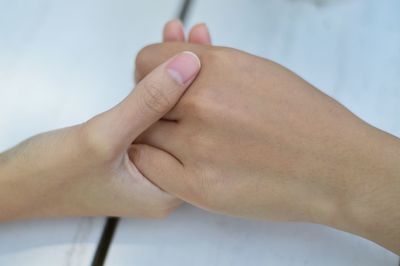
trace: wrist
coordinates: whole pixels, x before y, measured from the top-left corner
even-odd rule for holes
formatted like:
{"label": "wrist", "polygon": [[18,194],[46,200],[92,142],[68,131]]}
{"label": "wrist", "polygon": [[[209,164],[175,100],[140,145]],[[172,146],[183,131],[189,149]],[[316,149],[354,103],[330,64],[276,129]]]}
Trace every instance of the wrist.
{"label": "wrist", "polygon": [[400,220],[400,208],[397,206],[400,201],[400,141],[395,137],[369,126],[368,133],[365,134],[365,138],[360,138],[357,145],[354,149],[356,153],[354,163],[352,169],[346,169],[345,182],[344,181],[346,193],[342,200],[338,200],[338,204],[330,225],[334,227],[363,237],[373,241],[395,252],[399,253],[400,227],[397,225]]}
{"label": "wrist", "polygon": [[0,221],[13,220],[20,216],[21,210],[26,209],[26,205],[27,199],[25,198],[26,194],[20,191],[24,186],[23,182],[24,178],[24,175],[18,165],[17,161],[20,156],[18,152],[18,146],[0,154]]}
{"label": "wrist", "polygon": [[74,167],[74,162],[68,159],[70,158],[79,157],[75,151],[77,144],[74,139],[76,134],[71,134],[75,131],[71,129],[64,129],[40,134],[29,139],[0,155],[0,220],[11,220],[41,217],[47,217],[58,216],[64,212],[65,201],[68,184],[74,184],[70,174]]}

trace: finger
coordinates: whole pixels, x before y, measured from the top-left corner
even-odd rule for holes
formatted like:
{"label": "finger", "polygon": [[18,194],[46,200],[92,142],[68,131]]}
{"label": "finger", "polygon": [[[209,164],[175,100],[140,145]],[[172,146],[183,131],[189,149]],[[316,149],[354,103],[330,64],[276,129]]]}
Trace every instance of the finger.
{"label": "finger", "polygon": [[156,44],[150,45],[142,49],[138,54],[136,58],[135,67],[135,78],[136,82],[140,81],[157,66],[162,62],[166,60],[175,54],[180,52],[187,51],[191,51],[198,55],[200,59],[207,49],[209,49],[209,46],[206,46],[195,44],[176,42],[166,42],[168,43]]}
{"label": "finger", "polygon": [[[176,197],[168,193],[143,176],[139,170],[134,166],[129,167],[129,173],[132,178],[129,179],[122,182],[114,182],[110,189],[111,189],[111,194],[117,192],[118,195],[113,196],[120,198],[117,208],[115,205],[113,209],[117,209],[116,215],[130,217],[162,218],[165,217],[174,210],[181,205],[182,201]],[[127,150],[128,160],[131,161],[128,154],[133,154],[132,146]],[[137,199],[146,199],[146,203],[144,205],[143,202]]]}
{"label": "finger", "polygon": [[175,19],[170,21],[165,24],[163,31],[163,42],[184,42],[185,40],[184,33],[184,29],[182,24],[180,20]]}
{"label": "finger", "polygon": [[104,134],[106,138],[115,142],[114,144],[128,145],[145,130],[152,124],[157,121],[175,105],[191,82],[193,81],[200,69],[200,60],[196,55],[190,52],[182,52],[156,68],[145,77],[136,87],[131,94],[126,97],[122,102],[110,110],[100,115],[98,119],[99,130]]}
{"label": "finger", "polygon": [[178,129],[179,127],[176,122],[161,120],[151,126],[137,138],[134,142],[136,144],[146,144],[163,150],[171,153],[180,160],[183,156],[179,152],[179,147],[182,147],[183,143],[181,143],[180,133]]}
{"label": "finger", "polygon": [[185,170],[182,164],[172,155],[166,152],[151,146],[142,144],[135,144],[129,152],[129,157],[130,159],[136,167],[143,175],[157,186],[164,190],[172,195],[181,195],[185,190],[186,185],[184,181],[184,176]]}
{"label": "finger", "polygon": [[190,43],[194,43],[206,45],[211,45],[211,37],[207,25],[203,23],[201,23],[192,27],[189,34],[189,41]]}

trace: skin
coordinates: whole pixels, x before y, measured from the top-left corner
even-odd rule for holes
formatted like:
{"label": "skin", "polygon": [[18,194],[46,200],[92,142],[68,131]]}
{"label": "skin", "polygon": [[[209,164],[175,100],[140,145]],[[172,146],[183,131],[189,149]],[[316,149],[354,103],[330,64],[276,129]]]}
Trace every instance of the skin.
{"label": "skin", "polygon": [[400,228],[400,210],[400,141],[396,137],[374,128],[358,118],[339,103],[326,95],[290,71],[275,63],[234,49],[178,42],[171,42],[145,47],[137,56],[136,67],[138,80],[145,76],[161,61],[178,51],[189,50],[197,54],[204,65],[197,78],[175,107],[137,139],[129,157],[146,177],[166,191],[201,208],[221,213],[243,217],[273,220],[303,221],[327,225],[365,237],[399,254]]}
{"label": "skin", "polygon": [[[165,192],[147,180],[136,168],[128,158],[128,152],[131,143],[143,130],[156,121],[175,104],[192,79],[182,85],[178,84],[162,72],[156,70],[146,80],[138,84],[136,89],[122,103],[82,124],[41,134],[25,141],[10,150],[0,154],[0,221],[7,221],[19,219],[72,216],[114,216],[160,218],[166,216],[182,202]],[[182,23],[176,19],[166,24],[163,33],[163,41],[185,41]],[[188,41],[206,44],[209,39],[208,28],[203,24],[198,24],[191,29]]]}
{"label": "skin", "polygon": [[[397,225],[399,218],[399,141],[395,137],[373,128],[352,115],[343,107],[290,72],[275,64],[234,50],[209,46],[211,41],[207,27],[203,24],[195,25],[190,32],[188,42],[204,46],[175,43],[186,41],[180,21],[171,21],[164,27],[163,40],[174,44],[148,47],[138,56],[137,81],[145,78],[122,103],[82,124],[38,135],[0,155],[0,220],[42,217],[107,215],[137,217],[163,217],[180,204],[180,200],[158,188],[155,184],[196,205],[210,210],[239,216],[266,219],[297,220],[321,223],[364,236],[398,253],[399,229]],[[194,51],[209,64],[179,104],[139,138],[136,137],[171,109],[193,79],[181,84],[160,70],[152,71],[160,61],[185,48]],[[141,172],[152,179],[147,180]]]}
{"label": "skin", "polygon": [[0,221],[20,219],[68,216],[116,216],[157,218],[165,216],[179,205],[181,201],[158,188],[143,176],[129,159],[128,154],[132,142],[146,129],[172,108],[196,76],[200,68],[200,60],[193,53],[179,53],[156,68],[136,86],[135,90],[119,104],[110,110],[96,116],[82,124],[37,135],[27,140],[10,150],[0,155]]}

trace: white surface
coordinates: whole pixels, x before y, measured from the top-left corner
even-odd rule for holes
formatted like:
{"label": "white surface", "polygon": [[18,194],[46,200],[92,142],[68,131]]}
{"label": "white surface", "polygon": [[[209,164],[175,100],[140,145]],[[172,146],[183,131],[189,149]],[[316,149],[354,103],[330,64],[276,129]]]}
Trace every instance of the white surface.
{"label": "white surface", "polygon": [[[156,5],[146,1],[100,1],[90,0],[80,1],[44,0],[36,1],[0,0],[0,152],[36,133],[84,121],[94,115],[112,106],[128,94],[132,87],[133,62],[137,51],[147,43],[160,40],[160,29],[165,21],[175,16],[180,5],[180,0],[159,1]],[[0,224],[0,265],[89,265],[103,228],[104,219],[75,218],[75,219],[22,222]]]}
{"label": "white surface", "polygon": [[24,221],[5,224],[0,224],[0,265],[9,266],[20,265],[39,266],[54,265],[67,266],[90,265],[99,239],[99,236],[104,224],[103,219],[85,218],[75,218],[75,219],[32,221]]}
{"label": "white surface", "polygon": [[44,0],[38,1],[12,1],[0,0],[0,125],[0,151],[35,133],[84,121],[94,115],[105,110],[117,103],[129,93],[133,86],[133,70],[135,55],[146,44],[160,40],[160,32],[164,22],[174,16],[179,7],[180,0],[159,1],[156,6],[144,1],[104,1],[89,0],[81,1]]}
{"label": "white surface", "polygon": [[[196,2],[188,17],[191,24],[201,21],[209,23],[215,43],[234,47],[272,59],[288,67],[316,86],[340,101],[358,115],[370,123],[400,137],[400,0],[375,1],[371,0],[284,0],[250,1],[246,0],[222,1],[203,0]],[[107,265],[249,265],[343,265],[347,266],[398,265],[398,257],[371,242],[352,235],[317,225],[255,222],[208,214],[186,206],[165,221],[122,220],[107,260]]]}
{"label": "white surface", "polygon": [[146,266],[170,265],[177,266],[211,266],[215,265],[238,266],[266,265],[287,266],[299,265],[350,266],[370,266],[397,265],[397,257],[372,243],[360,239],[351,235],[322,226],[296,223],[277,223],[246,220],[208,213],[199,209],[186,205],[165,220],[158,221],[150,220],[122,220],[110,250],[106,265],[113,266],[131,265]]}

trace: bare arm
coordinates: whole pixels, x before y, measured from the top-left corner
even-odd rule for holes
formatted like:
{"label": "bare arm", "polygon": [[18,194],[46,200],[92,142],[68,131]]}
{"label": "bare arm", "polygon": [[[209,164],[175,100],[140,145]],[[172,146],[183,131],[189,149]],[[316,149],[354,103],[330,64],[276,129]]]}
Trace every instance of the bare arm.
{"label": "bare arm", "polygon": [[119,104],[110,110],[96,116],[82,124],[41,134],[31,138],[10,150],[0,155],[0,221],[27,218],[67,216],[98,216],[161,217],[166,215],[180,204],[180,200],[155,186],[140,173],[129,159],[128,152],[131,148],[131,144],[145,129],[158,120],[174,106],[186,89],[195,78],[200,68],[200,61],[193,53],[180,53],[159,66],[145,79],[138,83],[134,91]]}

